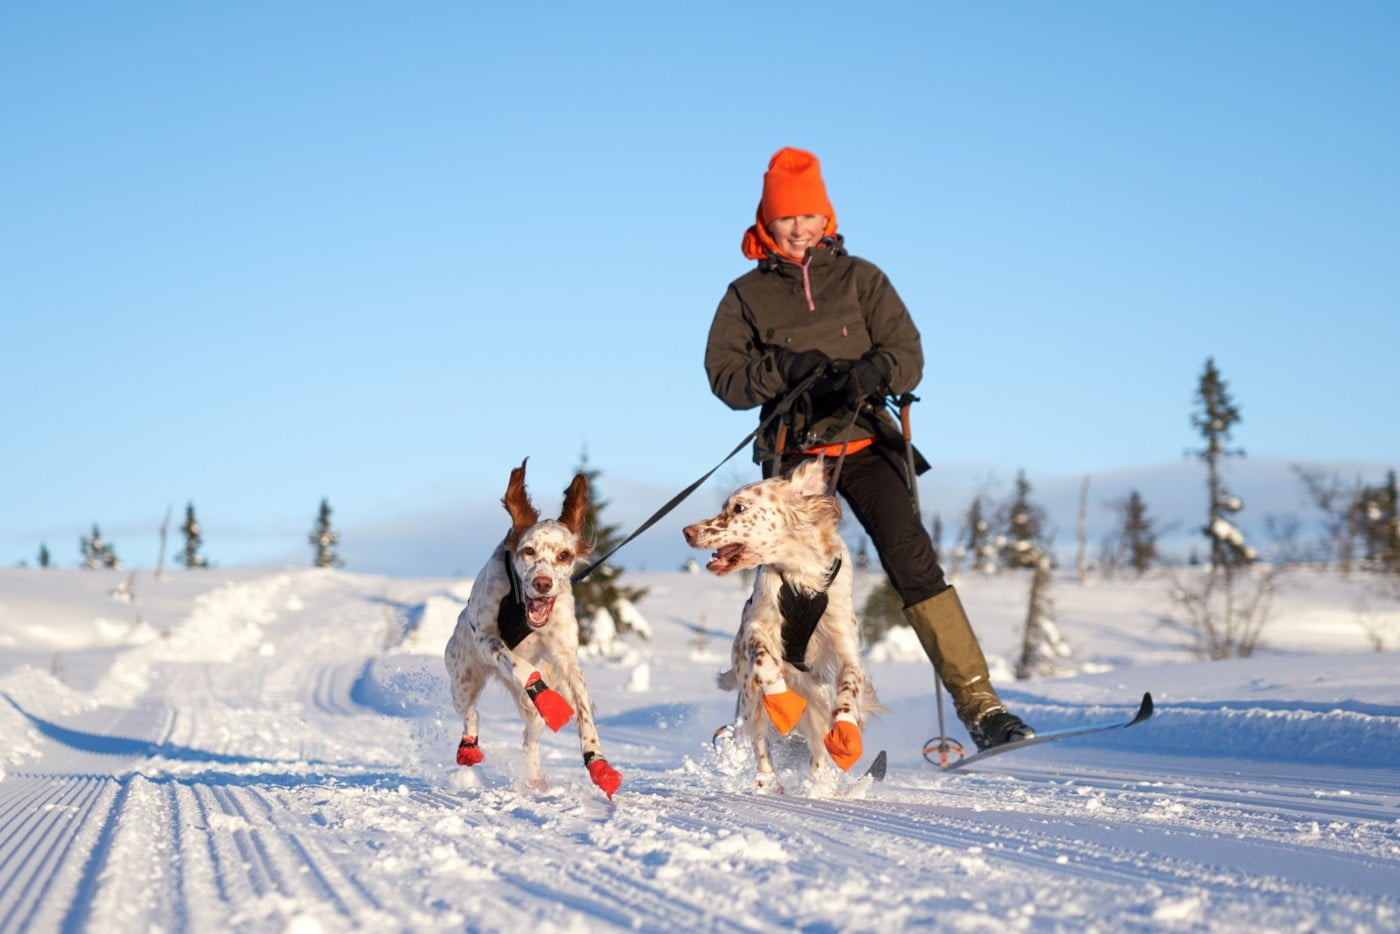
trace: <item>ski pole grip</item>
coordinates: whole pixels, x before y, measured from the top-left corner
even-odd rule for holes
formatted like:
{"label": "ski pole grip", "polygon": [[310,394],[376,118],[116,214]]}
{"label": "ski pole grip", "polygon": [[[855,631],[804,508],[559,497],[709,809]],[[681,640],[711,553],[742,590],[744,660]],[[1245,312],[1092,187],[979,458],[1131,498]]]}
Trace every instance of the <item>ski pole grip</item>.
{"label": "ski pole grip", "polygon": [[900,406],[900,419],[903,437],[904,441],[910,441],[912,437],[909,411],[911,406],[907,402]]}

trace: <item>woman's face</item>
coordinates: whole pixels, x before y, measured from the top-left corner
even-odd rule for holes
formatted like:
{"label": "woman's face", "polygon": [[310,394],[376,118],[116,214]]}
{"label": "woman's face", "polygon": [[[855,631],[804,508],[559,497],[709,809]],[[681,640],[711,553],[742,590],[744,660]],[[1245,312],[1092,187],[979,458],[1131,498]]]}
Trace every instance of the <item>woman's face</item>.
{"label": "woman's face", "polygon": [[819,242],[824,232],[828,218],[816,213],[776,218],[768,223],[768,232],[783,253],[790,258],[800,262],[804,259],[806,250]]}

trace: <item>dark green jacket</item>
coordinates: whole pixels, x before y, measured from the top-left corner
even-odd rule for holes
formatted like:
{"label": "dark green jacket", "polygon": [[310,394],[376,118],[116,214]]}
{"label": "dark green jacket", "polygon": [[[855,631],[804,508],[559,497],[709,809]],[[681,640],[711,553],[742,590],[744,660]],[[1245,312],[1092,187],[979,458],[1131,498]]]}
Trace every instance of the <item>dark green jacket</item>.
{"label": "dark green jacket", "polygon": [[[891,375],[885,390],[898,394],[912,390],[920,380],[924,363],[920,335],[901,299],[884,273],[872,263],[845,253],[840,236],[808,250],[806,268],[774,257],[760,261],[755,269],[731,283],[718,307],[708,337],[704,363],[713,392],[734,410],[762,406],[761,416],[765,418],[788,389],[775,365],[778,347],[796,351],[818,349],[833,359],[857,359],[874,348],[887,364]],[[851,411],[838,396],[817,396],[801,400],[792,413],[787,446],[788,453],[818,444],[899,433],[893,418],[881,407],[868,407],[850,428]],[[776,430],[756,442],[755,461],[760,461],[771,454]]]}

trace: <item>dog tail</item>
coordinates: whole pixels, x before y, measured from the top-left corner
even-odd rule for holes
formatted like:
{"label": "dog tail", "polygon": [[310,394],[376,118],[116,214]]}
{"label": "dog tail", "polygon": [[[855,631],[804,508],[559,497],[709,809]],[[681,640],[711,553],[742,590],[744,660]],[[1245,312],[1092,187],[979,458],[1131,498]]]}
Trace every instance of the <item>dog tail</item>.
{"label": "dog tail", "polygon": [[731,667],[731,669],[718,673],[716,677],[717,686],[722,690],[729,691],[733,691],[737,689],[738,683],[736,672]]}

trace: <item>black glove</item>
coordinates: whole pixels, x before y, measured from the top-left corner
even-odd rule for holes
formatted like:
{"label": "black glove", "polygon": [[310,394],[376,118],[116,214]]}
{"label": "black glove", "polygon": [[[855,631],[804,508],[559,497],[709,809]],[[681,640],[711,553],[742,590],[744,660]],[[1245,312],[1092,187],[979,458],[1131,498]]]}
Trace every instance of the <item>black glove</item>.
{"label": "black glove", "polygon": [[830,376],[814,388],[814,393],[840,393],[853,403],[879,392],[889,379],[888,367],[883,358],[873,351],[858,359],[846,359],[833,361]]}
{"label": "black glove", "polygon": [[779,348],[775,353],[775,366],[787,385],[791,387],[801,382],[809,376],[828,367],[832,363],[825,353],[815,349],[797,352]]}

